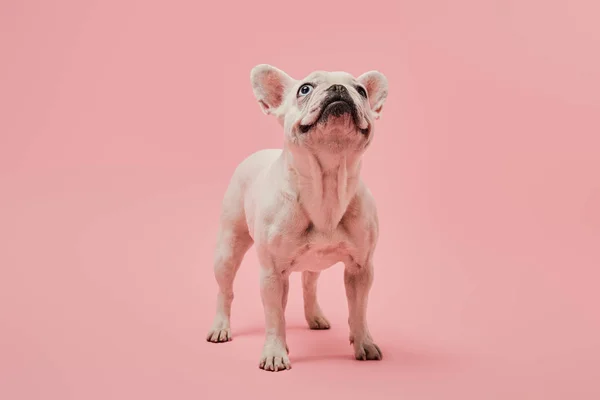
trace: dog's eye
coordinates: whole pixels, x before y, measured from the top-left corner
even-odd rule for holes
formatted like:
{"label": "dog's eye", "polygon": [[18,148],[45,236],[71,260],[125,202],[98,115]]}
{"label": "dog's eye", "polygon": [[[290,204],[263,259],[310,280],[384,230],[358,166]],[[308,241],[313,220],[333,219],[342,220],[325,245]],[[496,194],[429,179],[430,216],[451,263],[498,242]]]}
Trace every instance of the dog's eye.
{"label": "dog's eye", "polygon": [[367,93],[365,89],[361,86],[357,86],[356,89],[357,91],[362,97],[367,98]]}
{"label": "dog's eye", "polygon": [[305,84],[301,86],[298,91],[298,96],[305,96],[309,94],[313,90],[313,86],[310,84]]}

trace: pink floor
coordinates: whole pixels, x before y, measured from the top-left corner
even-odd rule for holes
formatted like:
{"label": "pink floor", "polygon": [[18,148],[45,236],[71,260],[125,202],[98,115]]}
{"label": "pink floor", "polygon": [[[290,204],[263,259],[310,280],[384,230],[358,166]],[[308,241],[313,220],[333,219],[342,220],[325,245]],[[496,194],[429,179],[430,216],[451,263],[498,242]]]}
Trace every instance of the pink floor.
{"label": "pink floor", "polygon": [[[121,1],[1,2],[0,25],[11,35],[0,35],[0,331],[0,400],[27,400],[344,398],[466,400],[497,399],[590,400],[600,398],[600,72],[598,5],[580,0],[562,3],[531,0],[509,2],[455,1],[394,2],[371,10],[367,5],[313,8],[307,3],[272,2],[215,5],[208,11],[198,2]],[[275,121],[261,114],[248,84],[250,67],[265,61],[299,78],[314,69],[344,69],[355,74],[378,68],[390,79],[390,95],[362,171],[377,200],[382,227],[369,312],[371,331],[385,354],[383,362],[354,362],[347,336],[345,296],[340,265],[324,273],[320,285],[322,307],[334,325],[330,331],[309,331],[303,320],[299,276],[293,276],[287,316],[292,370],[274,374],[257,369],[263,336],[256,256],[250,251],[237,278],[233,317],[233,342],[213,345],[203,340],[212,319],[216,290],[211,265],[220,199],[236,163],[254,150],[281,145],[281,133]]]}

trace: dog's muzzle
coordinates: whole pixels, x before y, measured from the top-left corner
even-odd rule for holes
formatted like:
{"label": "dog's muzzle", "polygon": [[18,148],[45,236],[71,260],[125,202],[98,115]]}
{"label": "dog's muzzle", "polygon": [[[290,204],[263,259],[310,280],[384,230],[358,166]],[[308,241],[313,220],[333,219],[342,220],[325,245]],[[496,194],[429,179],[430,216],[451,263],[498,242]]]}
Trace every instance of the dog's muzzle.
{"label": "dog's muzzle", "polygon": [[359,117],[356,105],[345,86],[337,84],[334,84],[326,90],[328,94],[321,103],[320,108],[320,113],[315,122],[315,123],[308,125],[299,125],[300,132],[305,133],[317,124],[322,123],[326,123],[330,117],[339,117],[345,114],[350,114],[356,127],[357,127],[361,133],[365,135],[369,133],[369,129],[359,129]]}

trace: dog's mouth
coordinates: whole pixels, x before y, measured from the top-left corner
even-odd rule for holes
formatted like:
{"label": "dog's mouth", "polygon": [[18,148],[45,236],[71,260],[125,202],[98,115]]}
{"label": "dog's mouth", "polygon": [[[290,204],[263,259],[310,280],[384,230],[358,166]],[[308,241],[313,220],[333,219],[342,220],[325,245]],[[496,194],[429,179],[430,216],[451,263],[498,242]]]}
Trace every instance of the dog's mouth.
{"label": "dog's mouth", "polygon": [[350,115],[354,124],[359,132],[364,135],[368,135],[370,130],[369,127],[363,129],[358,126],[360,126],[359,119],[359,115],[355,104],[350,100],[345,99],[342,95],[335,95],[322,102],[320,112],[314,123],[306,125],[299,125],[299,129],[301,133],[306,133],[318,124],[324,124],[332,117],[340,117],[346,114]]}

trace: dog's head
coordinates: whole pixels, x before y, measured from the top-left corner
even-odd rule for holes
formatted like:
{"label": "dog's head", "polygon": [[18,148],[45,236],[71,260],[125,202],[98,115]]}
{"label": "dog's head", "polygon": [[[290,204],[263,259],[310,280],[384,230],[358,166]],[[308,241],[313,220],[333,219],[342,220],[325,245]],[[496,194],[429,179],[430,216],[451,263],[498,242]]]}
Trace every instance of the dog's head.
{"label": "dog's head", "polygon": [[379,116],[388,91],[387,79],[380,72],[370,71],[356,78],[345,72],[335,72],[315,71],[302,80],[295,80],[282,71],[269,65],[258,65],[251,71],[251,81],[255,95],[264,113],[276,116],[284,128],[286,140],[289,144],[311,148],[317,151],[339,152],[364,150],[373,139],[373,123]]}

